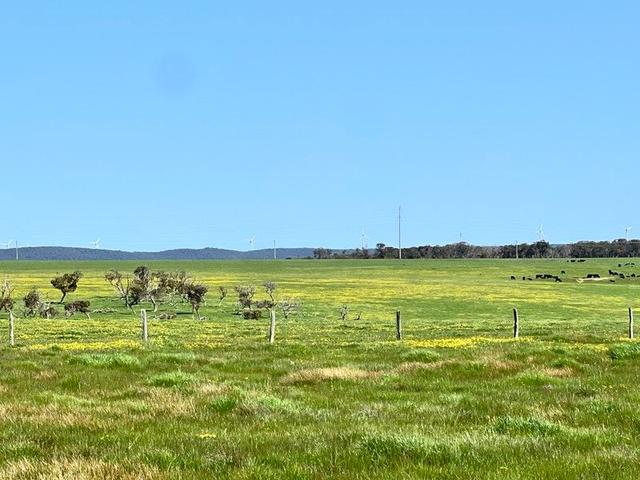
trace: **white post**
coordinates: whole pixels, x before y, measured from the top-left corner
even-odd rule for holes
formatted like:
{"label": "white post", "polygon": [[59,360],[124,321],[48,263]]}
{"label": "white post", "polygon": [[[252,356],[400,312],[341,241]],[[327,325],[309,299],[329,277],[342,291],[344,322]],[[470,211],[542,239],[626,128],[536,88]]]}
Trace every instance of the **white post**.
{"label": "white post", "polygon": [[142,336],[142,340],[145,342],[149,341],[148,340],[148,331],[147,314],[145,309],[141,309],[140,313],[141,317]]}
{"label": "white post", "polygon": [[10,346],[13,347],[15,346],[14,322],[14,317],[12,311],[9,311],[9,328]]}
{"label": "white post", "polygon": [[402,254],[401,233],[401,207],[398,207],[398,239],[399,257],[400,261],[402,258]]}
{"label": "white post", "polygon": [[519,335],[519,317],[517,308],[513,308],[513,318],[514,322],[513,329],[513,337],[518,339]]}
{"label": "white post", "polygon": [[629,339],[633,339],[634,337],[634,315],[633,308],[629,307],[629,318],[628,331],[628,335]]}
{"label": "white post", "polygon": [[275,342],[276,316],[275,311],[275,309],[271,309],[270,312],[270,320],[269,339],[269,343],[272,344]]}

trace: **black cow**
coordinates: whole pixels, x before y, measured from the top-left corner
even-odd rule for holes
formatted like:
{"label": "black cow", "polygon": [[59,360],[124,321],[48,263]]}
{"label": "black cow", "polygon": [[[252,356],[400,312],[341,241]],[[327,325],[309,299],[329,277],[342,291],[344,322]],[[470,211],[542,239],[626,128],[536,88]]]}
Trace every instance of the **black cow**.
{"label": "black cow", "polygon": [[516,280],[516,277],[512,275],[511,278],[511,280]]}
{"label": "black cow", "polygon": [[566,275],[566,271],[562,270],[561,273],[562,275]]}
{"label": "black cow", "polygon": [[597,279],[601,278],[599,274],[595,273],[589,273],[586,278],[589,279]]}

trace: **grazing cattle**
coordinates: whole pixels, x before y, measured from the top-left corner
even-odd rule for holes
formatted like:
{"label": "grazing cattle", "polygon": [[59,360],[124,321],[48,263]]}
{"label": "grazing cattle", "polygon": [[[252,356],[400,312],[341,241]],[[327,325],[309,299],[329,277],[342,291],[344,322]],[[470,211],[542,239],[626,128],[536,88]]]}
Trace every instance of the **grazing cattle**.
{"label": "grazing cattle", "polygon": [[562,282],[562,279],[560,277],[556,276],[554,278],[556,283],[561,282]]}
{"label": "grazing cattle", "polygon": [[584,259],[578,259],[577,262],[582,263],[586,262],[586,260]]}
{"label": "grazing cattle", "polygon": [[528,277],[527,280],[532,281],[534,280],[530,277]]}
{"label": "grazing cattle", "polygon": [[634,273],[633,272],[630,276],[634,278],[636,277],[636,274]]}
{"label": "grazing cattle", "polygon": [[626,277],[624,273],[619,273],[618,275],[621,279],[625,279]]}
{"label": "grazing cattle", "polygon": [[589,279],[597,279],[601,278],[599,274],[595,273],[589,273],[586,278]]}
{"label": "grazing cattle", "polygon": [[516,280],[516,277],[512,275],[511,278],[511,280]]}
{"label": "grazing cattle", "polygon": [[566,275],[566,271],[562,270],[561,273],[562,275]]}
{"label": "grazing cattle", "polygon": [[575,259],[571,259],[570,261],[571,263],[575,263],[577,261]]}
{"label": "grazing cattle", "polygon": [[611,283],[615,283],[615,279],[611,279],[609,280]]}
{"label": "grazing cattle", "polygon": [[618,268],[621,268],[622,266],[623,265],[619,263],[618,266]]}

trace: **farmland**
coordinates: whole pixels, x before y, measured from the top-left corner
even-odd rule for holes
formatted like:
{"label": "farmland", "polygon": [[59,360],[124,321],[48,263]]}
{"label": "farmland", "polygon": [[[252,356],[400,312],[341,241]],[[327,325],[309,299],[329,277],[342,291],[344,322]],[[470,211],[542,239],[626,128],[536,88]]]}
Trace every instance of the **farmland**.
{"label": "farmland", "polygon": [[[617,267],[631,260],[593,259],[580,264],[559,260],[306,261],[148,262],[152,270],[185,270],[210,288],[200,321],[194,319],[187,304],[161,304],[157,313],[149,312],[149,343],[141,343],[139,314],[127,310],[103,276],[109,268],[130,272],[141,262],[1,262],[0,270],[14,285],[18,301],[34,286],[57,301],[59,294],[49,283],[56,274],[78,269],[85,274],[69,300],[91,300],[92,317],[24,318],[16,304],[16,346],[10,349],[5,327],[0,330],[0,478],[383,478],[635,478],[640,464],[639,374],[640,344],[627,339],[627,307],[639,305],[640,279],[577,283],[590,272],[606,276],[609,268],[640,275],[640,266]],[[267,343],[268,319],[246,320],[236,314],[233,286],[251,284],[259,286],[268,280],[277,283],[276,297],[299,299],[303,310],[285,321],[279,316],[275,345]],[[544,271],[557,275],[564,269],[563,282],[521,279]],[[519,308],[521,339],[511,339],[511,309]],[[395,340],[395,310],[402,312],[404,339]],[[229,296],[220,303],[217,286],[228,286]],[[344,305],[349,314],[343,320],[339,311]]]}

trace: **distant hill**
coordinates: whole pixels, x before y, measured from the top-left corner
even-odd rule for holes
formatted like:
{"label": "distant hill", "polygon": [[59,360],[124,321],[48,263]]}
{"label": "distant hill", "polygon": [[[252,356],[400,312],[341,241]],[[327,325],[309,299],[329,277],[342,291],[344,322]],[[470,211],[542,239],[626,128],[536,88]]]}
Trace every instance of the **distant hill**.
{"label": "distant hill", "polygon": [[[177,249],[154,252],[133,252],[114,250],[68,247],[48,247],[21,247],[18,251],[20,260],[214,260],[273,259],[273,249],[267,249],[247,251],[240,251],[214,248],[192,249]],[[313,256],[314,248],[277,248],[277,259],[294,258],[305,258]],[[16,253],[14,248],[0,250],[0,260],[14,260]]]}

